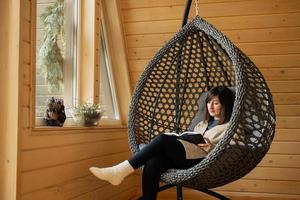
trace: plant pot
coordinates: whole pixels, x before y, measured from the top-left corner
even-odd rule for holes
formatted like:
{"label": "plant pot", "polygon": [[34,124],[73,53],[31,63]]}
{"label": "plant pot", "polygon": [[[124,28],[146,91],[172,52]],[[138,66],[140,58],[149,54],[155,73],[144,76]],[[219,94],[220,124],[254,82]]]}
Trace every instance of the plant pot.
{"label": "plant pot", "polygon": [[102,113],[96,113],[98,114],[88,115],[84,115],[84,125],[87,126],[98,126],[100,119],[101,119]]}
{"label": "plant pot", "polygon": [[99,122],[99,119],[93,118],[91,119],[85,119],[84,121],[84,125],[87,126],[98,126]]}

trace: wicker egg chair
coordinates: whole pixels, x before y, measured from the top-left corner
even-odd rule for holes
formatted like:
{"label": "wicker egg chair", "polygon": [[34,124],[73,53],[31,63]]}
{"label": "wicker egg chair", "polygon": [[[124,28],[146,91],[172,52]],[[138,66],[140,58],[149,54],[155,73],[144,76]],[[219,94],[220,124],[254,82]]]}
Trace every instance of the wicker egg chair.
{"label": "wicker egg chair", "polygon": [[201,113],[205,93],[212,87],[221,85],[234,87],[236,96],[232,115],[224,136],[214,149],[198,164],[191,168],[183,170],[171,169],[161,175],[161,180],[167,184],[160,189],[164,190],[172,186],[177,186],[177,199],[182,199],[182,187],[189,187],[209,194],[222,199],[228,198],[208,189],[221,186],[241,178],[253,169],[261,160],[267,152],[273,139],[275,130],[275,116],[272,96],[264,78],[261,73],[251,60],[219,31],[213,26],[197,15],[193,20],[186,24],[187,17],[191,0],[188,0],[182,29],[156,53],[143,72],[138,82],[133,95],[129,112],[128,132],[129,136],[129,145],[133,154],[138,153],[142,144],[147,144],[159,134],[166,132],[181,132],[192,129],[201,119]]}

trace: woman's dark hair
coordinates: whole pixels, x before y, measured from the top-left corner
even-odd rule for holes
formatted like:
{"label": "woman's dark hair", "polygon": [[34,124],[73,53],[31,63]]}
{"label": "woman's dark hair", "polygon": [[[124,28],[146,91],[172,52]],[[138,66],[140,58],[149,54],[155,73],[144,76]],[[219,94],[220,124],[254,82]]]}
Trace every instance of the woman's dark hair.
{"label": "woman's dark hair", "polygon": [[220,125],[229,121],[232,113],[234,102],[235,96],[234,92],[229,89],[228,87],[224,86],[217,86],[208,91],[205,102],[206,104],[205,106],[204,119],[208,121],[212,118],[209,113],[207,108],[207,104],[212,98],[217,96],[219,98],[221,105],[221,116],[219,122]]}

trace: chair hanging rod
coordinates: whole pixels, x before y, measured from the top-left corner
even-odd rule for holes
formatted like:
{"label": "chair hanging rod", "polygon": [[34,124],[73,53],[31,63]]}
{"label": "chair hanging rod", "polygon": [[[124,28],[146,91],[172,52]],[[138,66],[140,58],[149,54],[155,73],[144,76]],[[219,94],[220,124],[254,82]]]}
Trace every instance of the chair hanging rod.
{"label": "chair hanging rod", "polygon": [[184,14],[182,24],[182,28],[187,22],[187,21],[189,14],[192,1],[193,0],[187,0],[186,3],[185,11]]}
{"label": "chair hanging rod", "polygon": [[[190,9],[192,2],[192,0],[187,0],[186,3],[186,5],[184,14],[182,24],[182,28],[187,22],[187,20],[189,15]],[[195,12],[196,16],[199,15],[199,0],[196,0],[195,3]]]}

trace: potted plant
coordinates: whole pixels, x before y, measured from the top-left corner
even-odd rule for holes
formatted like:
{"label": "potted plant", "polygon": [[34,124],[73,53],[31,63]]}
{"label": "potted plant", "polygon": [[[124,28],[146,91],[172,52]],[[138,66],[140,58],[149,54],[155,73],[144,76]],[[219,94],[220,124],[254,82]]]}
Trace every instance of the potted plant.
{"label": "potted plant", "polygon": [[104,112],[104,109],[98,104],[85,102],[80,104],[74,109],[75,113],[74,113],[77,118],[79,117],[81,122],[83,122],[85,126],[97,126]]}

